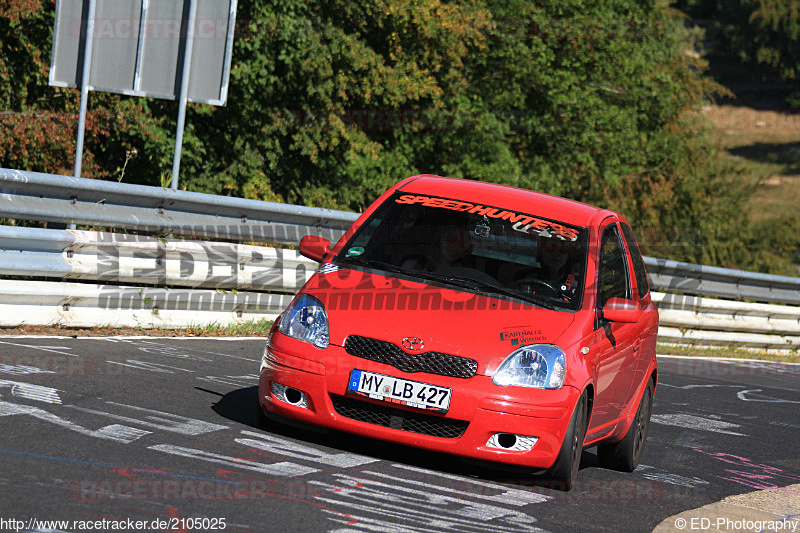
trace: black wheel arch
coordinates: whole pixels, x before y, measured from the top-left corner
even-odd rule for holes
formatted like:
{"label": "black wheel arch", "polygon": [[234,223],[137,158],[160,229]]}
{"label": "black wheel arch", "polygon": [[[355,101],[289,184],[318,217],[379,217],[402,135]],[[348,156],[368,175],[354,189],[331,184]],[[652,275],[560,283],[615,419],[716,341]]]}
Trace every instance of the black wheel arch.
{"label": "black wheel arch", "polygon": [[584,390],[584,392],[587,396],[587,407],[586,428],[588,431],[589,424],[591,420],[592,411],[593,407],[594,391],[593,383],[589,383]]}

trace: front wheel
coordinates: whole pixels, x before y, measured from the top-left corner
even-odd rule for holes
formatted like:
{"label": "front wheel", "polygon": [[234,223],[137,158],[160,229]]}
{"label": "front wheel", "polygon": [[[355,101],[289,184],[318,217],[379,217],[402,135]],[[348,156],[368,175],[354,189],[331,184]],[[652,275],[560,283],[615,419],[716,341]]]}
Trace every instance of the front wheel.
{"label": "front wheel", "polygon": [[556,460],[552,467],[547,471],[546,476],[559,484],[566,491],[571,489],[577,478],[588,422],[588,401],[585,391],[579,399],[574,411],[566,434]]}
{"label": "front wheel", "polygon": [[649,429],[653,397],[653,383],[652,378],[648,383],[640,402],[633,423],[622,440],[612,444],[602,444],[598,446],[598,461],[602,467],[625,472],[632,472],[638,465],[642,455]]}

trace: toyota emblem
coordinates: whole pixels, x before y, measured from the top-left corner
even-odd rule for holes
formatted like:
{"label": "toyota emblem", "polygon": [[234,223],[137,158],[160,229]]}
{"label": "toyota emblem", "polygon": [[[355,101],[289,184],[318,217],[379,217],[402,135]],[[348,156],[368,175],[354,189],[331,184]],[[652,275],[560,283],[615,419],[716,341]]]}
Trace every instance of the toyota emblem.
{"label": "toyota emblem", "polygon": [[411,351],[418,351],[424,349],[424,340],[414,337],[407,337],[403,339],[402,344],[405,349]]}

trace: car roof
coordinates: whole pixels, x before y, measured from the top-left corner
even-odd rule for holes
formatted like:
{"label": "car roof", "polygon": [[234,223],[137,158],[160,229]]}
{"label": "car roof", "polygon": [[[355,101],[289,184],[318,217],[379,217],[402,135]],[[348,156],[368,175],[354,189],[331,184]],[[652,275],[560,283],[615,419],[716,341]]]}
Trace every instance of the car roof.
{"label": "car roof", "polygon": [[477,204],[513,210],[579,226],[589,226],[598,213],[607,212],[610,216],[613,212],[572,200],[510,186],[476,181],[467,179],[449,178],[432,175],[418,175],[406,179],[398,185],[398,190],[403,192],[435,196],[464,201]]}

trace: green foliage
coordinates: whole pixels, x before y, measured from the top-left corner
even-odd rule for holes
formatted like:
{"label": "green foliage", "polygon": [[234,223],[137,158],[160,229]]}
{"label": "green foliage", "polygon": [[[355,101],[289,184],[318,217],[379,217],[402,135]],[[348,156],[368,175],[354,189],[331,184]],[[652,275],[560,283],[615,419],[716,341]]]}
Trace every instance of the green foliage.
{"label": "green foliage", "polygon": [[764,221],[754,225],[749,248],[753,251],[753,263],[751,268],[757,271],[792,276],[800,276],[800,215],[783,215],[775,220]]}
{"label": "green foliage", "polygon": [[[51,54],[55,0],[0,0],[0,166],[71,175],[73,171],[78,118],[79,94],[77,90],[52,87],[48,86],[48,73]],[[167,161],[171,164],[172,150],[168,143],[173,134],[162,126],[165,122],[162,102],[134,100],[104,93],[91,93],[86,125],[86,134],[82,176],[119,180],[120,170],[125,167],[125,176],[137,175],[142,183],[156,184],[159,171]],[[133,150],[138,154],[134,159],[126,158]]]}
{"label": "green foliage", "polygon": [[735,59],[746,65],[761,67],[762,71],[774,73],[784,80],[793,80],[800,79],[800,48],[796,45],[800,39],[800,0],[682,0],[676,5],[693,17],[710,20],[708,30],[711,40],[717,43],[715,53]]}
{"label": "green foliage", "polygon": [[[52,16],[39,0],[0,1],[0,115],[0,165],[4,167],[59,171],[69,167],[67,148],[74,131],[66,111],[71,106],[63,94],[53,94],[47,86],[47,48],[40,46],[51,38]],[[49,99],[52,105],[44,107],[35,104]],[[49,161],[47,165],[41,165],[42,160]]]}
{"label": "green foliage", "polygon": [[[223,107],[189,105],[181,165],[181,187],[205,192],[360,211],[389,186],[412,173],[431,173],[510,184],[556,194],[620,210],[629,218],[649,251],[679,259],[726,265],[745,265],[750,258],[745,246],[747,223],[732,227],[729,221],[740,213],[744,191],[735,191],[709,140],[699,110],[708,94],[722,89],[703,77],[705,65],[695,52],[701,35],[661,0],[542,0],[534,3],[521,0],[257,0],[239,3],[228,103]],[[76,91],[47,87],[46,62],[51,45],[52,0],[44,1],[41,10],[0,11],[0,106],[12,113],[42,115],[24,131],[4,128],[0,134],[0,165],[63,173],[71,164],[77,103]],[[85,176],[123,180],[158,186],[170,170],[177,109],[175,103],[92,92]],[[29,4],[35,0],[0,0],[0,6]],[[7,89],[12,81],[26,90]]]}
{"label": "green foliage", "polygon": [[413,148],[404,143],[403,129],[420,129],[421,115],[429,108],[443,107],[443,79],[467,85],[461,59],[483,36],[480,29],[488,24],[488,14],[474,6],[445,5],[434,1],[421,2],[407,1],[382,2],[257,2],[240,6],[236,43],[228,108],[200,118],[202,136],[225,137],[228,142],[212,146],[214,164],[204,171],[227,183],[232,193],[240,192],[266,186],[264,197],[280,197],[288,201],[337,208],[363,209],[390,184],[415,171]]}

